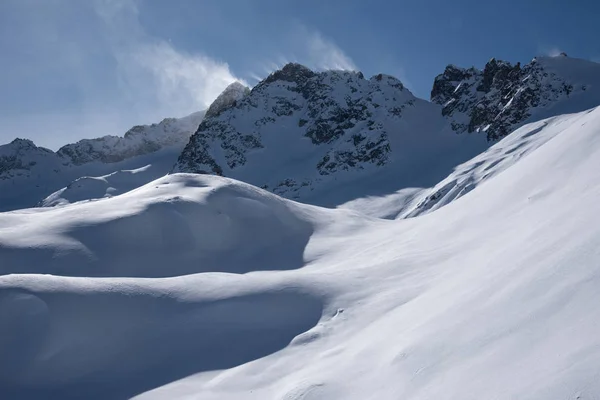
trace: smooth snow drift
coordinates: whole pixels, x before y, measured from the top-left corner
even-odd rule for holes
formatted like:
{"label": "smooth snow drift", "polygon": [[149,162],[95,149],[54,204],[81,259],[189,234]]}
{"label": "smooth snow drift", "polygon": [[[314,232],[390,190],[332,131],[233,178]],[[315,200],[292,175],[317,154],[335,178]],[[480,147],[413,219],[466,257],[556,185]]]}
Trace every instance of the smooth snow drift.
{"label": "smooth snow drift", "polygon": [[299,206],[284,201],[255,187],[219,177],[180,174],[165,177],[115,198],[77,204],[56,209],[33,209],[0,214],[0,256],[4,262],[0,266],[0,273],[45,273],[76,276],[115,276],[156,277],[215,271],[242,273],[258,269],[290,269],[302,267],[304,248],[313,231],[314,225],[293,211]]}
{"label": "smooth snow drift", "polygon": [[[476,159],[461,166],[435,192],[452,181],[475,183],[467,193],[443,200],[451,191],[439,197],[447,205],[427,207],[415,218],[393,220],[373,218],[352,210],[330,210],[291,202],[254,187],[224,178],[178,174],[160,179],[128,193],[104,200],[0,214],[0,257],[3,274],[0,281],[0,398],[29,399],[257,399],[524,399],[594,399],[600,397],[600,202],[600,108],[526,126]],[[414,205],[431,194],[410,192]]]}

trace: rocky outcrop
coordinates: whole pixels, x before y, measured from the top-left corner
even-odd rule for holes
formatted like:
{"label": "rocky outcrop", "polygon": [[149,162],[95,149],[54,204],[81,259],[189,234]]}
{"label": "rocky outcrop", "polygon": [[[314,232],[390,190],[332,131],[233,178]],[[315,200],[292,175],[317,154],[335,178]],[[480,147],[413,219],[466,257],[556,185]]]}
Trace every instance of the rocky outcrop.
{"label": "rocky outcrop", "polygon": [[[550,58],[537,58],[523,66],[491,58],[482,71],[471,67],[467,69],[449,65],[444,72],[436,77],[431,93],[431,101],[441,105],[443,115],[449,118],[453,129],[458,133],[469,132],[485,132],[490,141],[501,139],[522,124],[529,121],[537,110],[544,109],[587,89],[586,85],[569,77],[569,69],[587,68],[590,63],[583,60],[563,61]],[[565,58],[566,54],[557,57]]]}

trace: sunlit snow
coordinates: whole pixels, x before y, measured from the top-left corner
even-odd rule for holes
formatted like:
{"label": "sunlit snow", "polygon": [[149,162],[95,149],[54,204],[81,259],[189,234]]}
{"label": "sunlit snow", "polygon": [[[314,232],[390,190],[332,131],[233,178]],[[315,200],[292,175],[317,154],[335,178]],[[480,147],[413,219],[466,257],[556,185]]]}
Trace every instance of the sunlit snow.
{"label": "sunlit snow", "polygon": [[389,200],[361,200],[371,216],[355,206],[327,209],[286,200],[248,184],[220,177],[186,174],[168,175],[121,195],[49,208],[25,209],[0,214],[0,394],[1,399],[361,399],[592,399],[600,397],[600,202],[600,112],[599,108],[525,125],[482,154],[459,166],[432,189],[410,189]]}

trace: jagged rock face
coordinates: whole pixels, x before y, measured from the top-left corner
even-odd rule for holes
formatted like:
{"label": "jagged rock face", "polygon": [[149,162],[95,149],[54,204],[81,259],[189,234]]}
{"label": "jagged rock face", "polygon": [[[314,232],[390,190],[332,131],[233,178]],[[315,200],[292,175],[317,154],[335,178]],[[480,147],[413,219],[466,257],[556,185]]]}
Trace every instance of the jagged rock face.
{"label": "jagged rock face", "polygon": [[[217,115],[205,118],[178,159],[173,171],[223,175],[245,180],[281,195],[296,197],[300,191],[311,190],[328,176],[333,176],[345,171],[356,171],[384,166],[388,161],[391,150],[389,136],[402,133],[390,127],[401,120],[405,109],[414,106],[415,98],[396,78],[381,74],[368,80],[359,72],[333,71],[315,72],[299,64],[288,64],[282,69],[273,73],[253,88],[251,92]],[[282,164],[299,163],[301,159],[303,167],[287,173],[279,172],[278,161]],[[260,177],[254,177],[247,171],[255,168],[270,171]]]}
{"label": "jagged rock face", "polygon": [[204,113],[197,113],[181,119],[167,118],[157,124],[136,126],[130,129],[123,137],[113,136],[105,136],[100,138],[79,140],[81,141],[64,146],[57,151],[58,155],[66,158],[76,165],[97,161],[105,163],[115,163],[136,156],[154,152],[164,147],[179,144],[183,145],[189,138],[204,116]]}
{"label": "jagged rock face", "polygon": [[215,100],[210,106],[206,112],[206,117],[214,117],[220,114],[224,110],[233,106],[250,92],[249,88],[238,82],[234,82],[227,87]]}
{"label": "jagged rock face", "polygon": [[483,71],[474,68],[464,69],[451,65],[447,67],[443,74],[436,76],[431,95],[431,101],[443,106],[442,113],[450,119],[453,130],[459,133],[468,132],[486,132],[489,141],[499,140],[530,118],[536,109],[547,107],[560,100],[570,96],[575,91],[586,91],[585,85],[575,85],[567,79],[549,68],[537,59],[522,67],[519,63],[513,65],[508,62],[492,59],[486,65]]}

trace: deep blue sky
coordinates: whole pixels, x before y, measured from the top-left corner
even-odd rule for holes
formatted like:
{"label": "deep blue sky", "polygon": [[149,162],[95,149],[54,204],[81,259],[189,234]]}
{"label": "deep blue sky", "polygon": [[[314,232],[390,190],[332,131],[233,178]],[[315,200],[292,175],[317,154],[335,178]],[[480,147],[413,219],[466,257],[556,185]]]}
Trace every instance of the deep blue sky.
{"label": "deep blue sky", "polygon": [[1,0],[0,5],[0,51],[2,63],[0,78],[0,144],[17,136],[32,138],[36,143],[53,148],[80,138],[122,133],[134,124],[156,122],[167,116],[182,116],[205,107],[231,80],[240,79],[251,85],[288,61],[297,61],[314,68],[356,68],[368,75],[383,72],[398,76],[417,96],[427,98],[434,78],[448,64],[482,67],[490,57],[526,62],[536,55],[566,51],[570,56],[600,60],[600,5],[597,1],[511,0],[500,2],[465,0],[382,1],[327,0]]}

